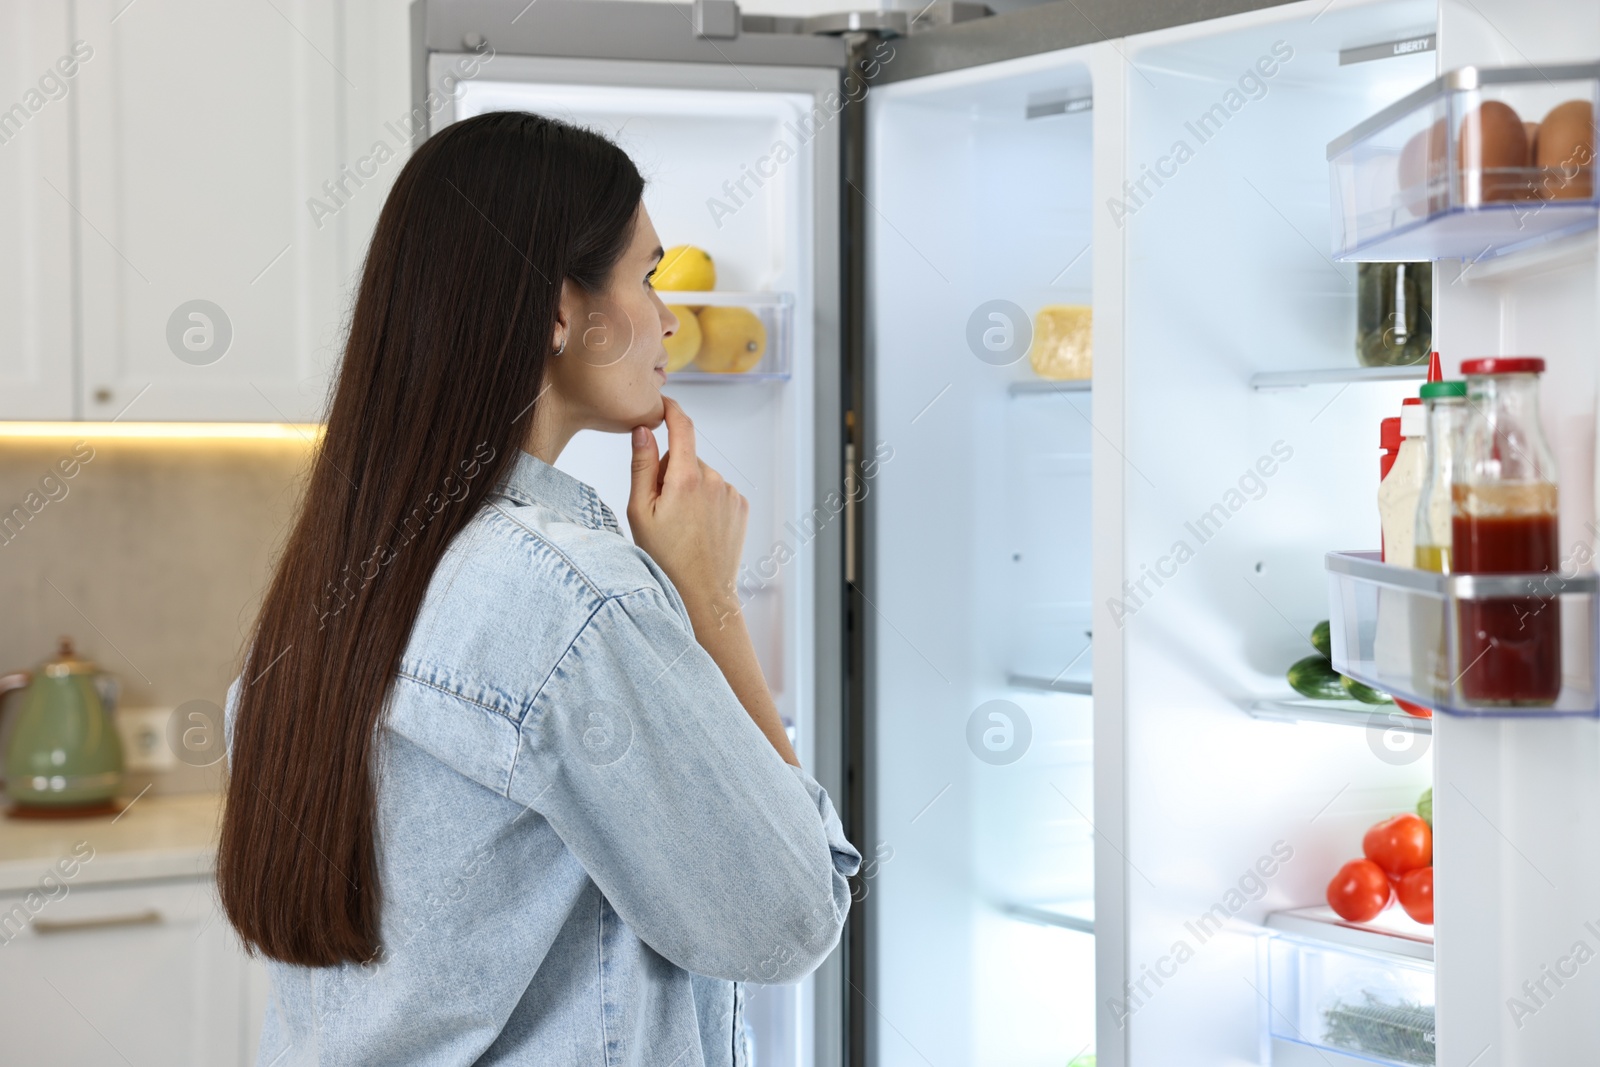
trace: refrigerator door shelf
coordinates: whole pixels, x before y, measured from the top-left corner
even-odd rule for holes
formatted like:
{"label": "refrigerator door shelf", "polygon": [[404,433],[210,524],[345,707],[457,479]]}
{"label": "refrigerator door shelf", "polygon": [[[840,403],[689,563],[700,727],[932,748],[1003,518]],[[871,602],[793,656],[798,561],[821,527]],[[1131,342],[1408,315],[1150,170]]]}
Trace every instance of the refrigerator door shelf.
{"label": "refrigerator door shelf", "polygon": [[[670,382],[703,382],[719,384],[760,381],[787,381],[792,374],[794,296],[788,293],[775,293],[660,291],[660,298],[674,309],[681,322],[687,313],[699,316],[702,334],[701,352],[694,362],[668,376]],[[754,345],[765,348],[758,362],[748,369],[737,371],[713,371],[708,366],[727,365],[728,345],[739,347]],[[712,308],[744,309],[750,315],[729,317],[727,312],[714,311],[708,316],[705,311]],[[719,327],[709,327],[711,316],[721,316]],[[717,351],[712,351],[712,336],[719,338]]]}
{"label": "refrigerator door shelf", "polygon": [[1395,907],[1370,924],[1346,924],[1325,906],[1269,914],[1265,925],[1276,935],[1267,939],[1266,958],[1270,1008],[1265,1020],[1270,1037],[1383,1064],[1430,1065],[1435,1064],[1435,1009],[1432,928],[1414,923]]}
{"label": "refrigerator door shelf", "polygon": [[1373,116],[1331,143],[1328,150],[1333,213],[1335,259],[1364,261],[1487,260],[1596,227],[1600,211],[1595,185],[1595,106],[1600,100],[1600,63],[1556,66],[1486,69],[1467,67],[1452,71]]}
{"label": "refrigerator door shelf", "polygon": [[[1446,575],[1381,563],[1376,552],[1331,552],[1326,555],[1333,667],[1339,672],[1386,693],[1450,715],[1517,718],[1535,716],[1600,716],[1597,652],[1600,635],[1600,574]],[[1483,695],[1517,673],[1533,677],[1559,669],[1560,690],[1552,704],[1492,702]],[[1512,658],[1518,645],[1529,661],[1550,648],[1555,662],[1516,665]]]}

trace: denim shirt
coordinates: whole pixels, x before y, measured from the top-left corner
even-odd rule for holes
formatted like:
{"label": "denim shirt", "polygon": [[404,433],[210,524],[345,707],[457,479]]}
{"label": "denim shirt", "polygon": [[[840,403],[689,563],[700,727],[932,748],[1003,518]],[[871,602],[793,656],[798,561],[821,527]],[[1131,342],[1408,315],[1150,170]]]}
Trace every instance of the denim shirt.
{"label": "denim shirt", "polygon": [[[814,970],[836,945],[850,901],[847,879],[861,863],[822,787],[776,754],[697,641],[678,591],[650,558],[619,533],[615,518],[591,487],[520,451],[512,472],[446,552],[432,580],[397,674],[376,746],[382,954],[377,964],[311,968],[268,961],[272,990],[258,1053],[259,1064],[525,1064],[543,1067],[744,1067],[741,982],[794,982]],[[230,727],[238,685],[227,699]]]}

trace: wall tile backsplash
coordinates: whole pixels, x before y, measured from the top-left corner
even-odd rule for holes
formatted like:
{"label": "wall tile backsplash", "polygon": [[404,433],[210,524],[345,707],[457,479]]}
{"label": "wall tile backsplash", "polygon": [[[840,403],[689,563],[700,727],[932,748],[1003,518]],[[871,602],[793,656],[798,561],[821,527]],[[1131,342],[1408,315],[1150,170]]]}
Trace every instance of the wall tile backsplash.
{"label": "wall tile backsplash", "polygon": [[[239,665],[255,611],[295,510],[313,446],[296,440],[170,439],[96,439],[91,425],[82,437],[0,438],[0,671],[30,668],[54,653],[60,636],[70,635],[79,653],[120,678],[124,707],[173,707],[198,698],[220,704]],[[158,792],[210,788],[220,782],[220,766],[201,771],[180,764],[158,781]],[[0,718],[0,745],[9,734],[10,714]],[[150,780],[128,779],[135,788]]]}

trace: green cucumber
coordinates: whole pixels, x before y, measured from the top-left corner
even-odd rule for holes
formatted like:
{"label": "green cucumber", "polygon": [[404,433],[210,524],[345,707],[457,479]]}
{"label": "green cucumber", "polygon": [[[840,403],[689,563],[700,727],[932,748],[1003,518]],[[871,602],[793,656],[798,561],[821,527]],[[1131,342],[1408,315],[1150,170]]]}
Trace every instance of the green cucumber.
{"label": "green cucumber", "polygon": [[1363,703],[1377,705],[1394,703],[1391,697],[1349,677],[1341,676],[1341,683],[1346,693],[1351,697]]}
{"label": "green cucumber", "polygon": [[1311,644],[1325,657],[1331,659],[1331,629],[1329,621],[1325,620],[1317,623],[1311,634]]}
{"label": "green cucumber", "polygon": [[1428,787],[1421,796],[1416,807],[1417,814],[1432,828],[1433,803],[1432,788]]}
{"label": "green cucumber", "polygon": [[1286,673],[1289,685],[1298,693],[1311,699],[1328,700],[1346,699],[1347,695],[1339,675],[1326,657],[1319,654],[1306,657],[1293,664]]}

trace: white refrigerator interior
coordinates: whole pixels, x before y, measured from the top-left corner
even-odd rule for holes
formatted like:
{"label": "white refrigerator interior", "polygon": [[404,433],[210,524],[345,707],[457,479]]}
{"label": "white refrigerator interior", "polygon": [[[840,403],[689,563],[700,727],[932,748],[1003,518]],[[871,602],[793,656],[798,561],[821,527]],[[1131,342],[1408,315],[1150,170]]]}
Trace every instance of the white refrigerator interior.
{"label": "white refrigerator interior", "polygon": [[[730,213],[712,209],[709,200],[731,205],[724,183],[738,180],[780,140],[795,144],[787,128],[812,109],[810,94],[480,80],[462,84],[457,118],[498,110],[534,111],[593,128],[615,140],[639,166],[646,181],[644,202],[664,246],[695,244],[714,257],[718,290],[787,295],[793,307],[793,350],[788,379],[672,382],[664,391],[679,401],[694,422],[699,457],[729,479],[750,502],[748,535],[738,592],[767,680],[804,764],[813,757],[813,539],[832,514],[816,514],[813,498],[813,203],[811,147],[801,143],[794,157],[765,182]],[[760,1067],[794,1067],[811,1061],[810,981],[790,986],[747,985],[746,1016]],[[595,487],[626,533],[631,451],[628,437],[585,431],[572,441],[557,466]],[[537,63],[547,77],[569,65],[554,59]],[[668,450],[665,427],[656,434],[661,452]]]}
{"label": "white refrigerator interior", "polygon": [[1043,306],[1091,304],[1091,84],[1081,52],[1011,62],[875,88],[868,98],[869,393],[874,437],[887,458],[872,488],[873,529],[867,569],[872,627],[872,841],[864,843],[878,862],[868,885],[873,920],[869,1062],[890,1067],[931,1063],[1056,1067],[1095,1050],[1089,584],[1091,395],[1082,383],[1049,382],[1032,373],[1027,355],[1032,319]]}
{"label": "white refrigerator interior", "polygon": [[1418,385],[1369,381],[1254,389],[1253,374],[1355,366],[1356,265],[1331,260],[1327,144],[1350,127],[1434,77],[1431,52],[1341,66],[1339,51],[1433,32],[1433,4],[1402,2],[1323,9],[1305,3],[1146,36],[1130,49],[1125,187],[1112,205],[1126,230],[1125,469],[1125,589],[1114,592],[1124,648],[1128,921],[1124,988],[1102,990],[1102,1027],[1113,1026],[1129,1063],[1321,1063],[1342,1058],[1299,1046],[1317,1035],[1268,997],[1262,925],[1269,911],[1321,904],[1331,873],[1360,852],[1363,831],[1382,818],[1411,809],[1432,778],[1428,737],[1344,726],[1258,721],[1245,712],[1258,701],[1292,697],[1284,669],[1311,652],[1309,634],[1329,610],[1323,556],[1330,549],[1377,546],[1378,427]]}

